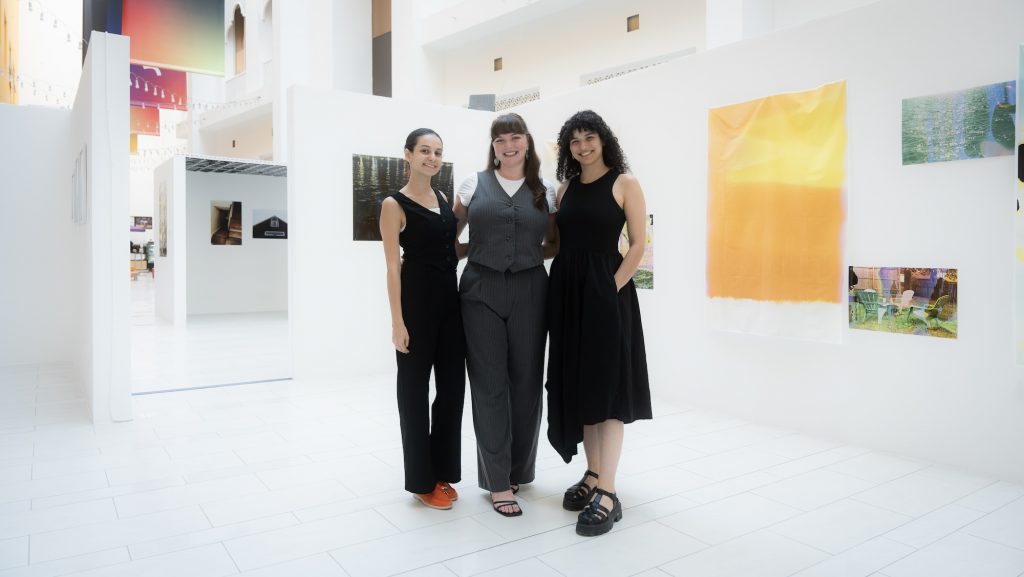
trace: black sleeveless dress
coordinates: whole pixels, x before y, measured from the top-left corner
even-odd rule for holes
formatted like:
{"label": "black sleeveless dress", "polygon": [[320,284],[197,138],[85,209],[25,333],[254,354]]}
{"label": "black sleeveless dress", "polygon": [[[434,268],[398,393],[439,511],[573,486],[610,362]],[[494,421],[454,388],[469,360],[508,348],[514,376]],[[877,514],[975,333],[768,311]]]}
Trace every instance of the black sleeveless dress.
{"label": "black sleeveless dress", "polygon": [[550,333],[548,367],[548,439],[566,463],[570,461],[583,437],[583,425],[596,424],[608,419],[617,419],[627,423],[652,417],[645,347],[636,289],[632,279],[617,293],[613,276],[622,261],[617,241],[625,223],[625,214],[613,198],[612,187],[619,173],[613,169],[593,182],[584,184],[574,177],[563,196],[557,215],[560,243],[559,253],[550,267],[548,317]]}

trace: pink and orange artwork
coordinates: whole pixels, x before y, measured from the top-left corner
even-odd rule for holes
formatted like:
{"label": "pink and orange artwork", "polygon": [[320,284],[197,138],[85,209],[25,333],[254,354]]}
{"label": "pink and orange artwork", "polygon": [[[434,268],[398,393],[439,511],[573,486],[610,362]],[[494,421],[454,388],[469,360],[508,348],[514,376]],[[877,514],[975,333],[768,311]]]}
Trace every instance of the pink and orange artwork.
{"label": "pink and orange artwork", "polygon": [[781,94],[709,110],[709,172],[707,283],[710,324],[715,328],[748,333],[838,342],[841,337],[843,298],[842,234],[845,221],[845,156],[847,143],[845,82],[834,82],[809,91]]}
{"label": "pink and orange artwork", "polygon": [[130,106],[130,133],[144,135],[159,136],[160,132],[160,117],[158,108],[146,108],[138,106]]}

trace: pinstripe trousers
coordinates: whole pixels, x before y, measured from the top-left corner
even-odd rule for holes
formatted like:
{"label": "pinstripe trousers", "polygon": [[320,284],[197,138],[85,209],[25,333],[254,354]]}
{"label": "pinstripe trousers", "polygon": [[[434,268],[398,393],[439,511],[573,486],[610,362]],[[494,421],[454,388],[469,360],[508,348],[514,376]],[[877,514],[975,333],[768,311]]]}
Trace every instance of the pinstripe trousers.
{"label": "pinstripe trousers", "polygon": [[542,408],[543,370],[546,329],[547,272],[540,266],[517,272],[501,272],[470,262],[466,266],[460,281],[460,295],[467,350],[467,366],[470,382],[474,426],[477,442],[478,484],[483,489],[494,492],[508,490],[511,483],[528,483],[534,480]]}

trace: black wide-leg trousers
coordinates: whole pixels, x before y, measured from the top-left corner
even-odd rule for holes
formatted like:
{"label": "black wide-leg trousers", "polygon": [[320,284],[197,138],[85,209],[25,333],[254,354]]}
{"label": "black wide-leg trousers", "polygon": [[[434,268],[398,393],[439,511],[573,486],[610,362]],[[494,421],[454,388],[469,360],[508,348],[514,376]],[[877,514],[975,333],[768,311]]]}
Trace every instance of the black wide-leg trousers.
{"label": "black wide-leg trousers", "polygon": [[[455,271],[443,271],[432,267],[406,262],[401,269],[401,296],[403,317],[410,336],[409,353],[397,352],[397,397],[402,437],[406,490],[415,493],[430,493],[438,480],[453,483],[461,481],[461,424],[465,392],[465,340]],[[435,397],[431,405],[429,385],[431,369],[434,373]]]}

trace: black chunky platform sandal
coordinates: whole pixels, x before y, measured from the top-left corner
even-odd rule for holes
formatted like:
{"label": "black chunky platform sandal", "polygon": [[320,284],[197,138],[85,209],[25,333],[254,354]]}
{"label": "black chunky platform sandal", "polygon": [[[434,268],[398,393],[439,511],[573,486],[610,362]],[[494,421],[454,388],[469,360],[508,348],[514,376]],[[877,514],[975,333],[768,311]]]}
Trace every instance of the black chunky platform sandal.
{"label": "black chunky platform sandal", "polygon": [[[598,536],[609,532],[615,523],[622,519],[622,506],[616,495],[598,487],[595,491],[597,495],[579,515],[575,533],[582,536]],[[610,511],[600,503],[600,496],[608,496],[612,501],[612,507]]]}
{"label": "black chunky platform sandal", "polygon": [[598,474],[588,469],[581,480],[577,483],[569,487],[565,492],[562,505],[565,510],[572,511],[582,511],[587,505],[594,493],[596,487],[591,487],[586,484],[587,477],[593,477],[596,481],[599,477]]}

